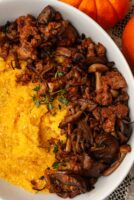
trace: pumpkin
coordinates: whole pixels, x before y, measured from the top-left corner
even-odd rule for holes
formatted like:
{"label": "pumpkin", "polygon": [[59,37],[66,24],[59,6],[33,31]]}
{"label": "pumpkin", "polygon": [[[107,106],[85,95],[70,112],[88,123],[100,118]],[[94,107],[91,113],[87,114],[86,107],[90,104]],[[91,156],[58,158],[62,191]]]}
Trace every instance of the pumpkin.
{"label": "pumpkin", "polygon": [[122,39],[122,50],[132,70],[133,74],[134,74],[134,17],[132,17],[127,24],[123,32]]}
{"label": "pumpkin", "polygon": [[67,3],[75,7],[89,15],[91,17],[99,23],[104,29],[108,29],[112,27],[118,22],[123,19],[127,12],[128,12],[129,6],[129,0],[60,0]]}

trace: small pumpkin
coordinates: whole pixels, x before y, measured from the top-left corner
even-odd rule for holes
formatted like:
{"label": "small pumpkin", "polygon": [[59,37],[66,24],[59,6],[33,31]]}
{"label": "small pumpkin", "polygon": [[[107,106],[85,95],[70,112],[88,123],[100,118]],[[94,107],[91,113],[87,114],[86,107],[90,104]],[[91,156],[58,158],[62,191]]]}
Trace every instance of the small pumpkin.
{"label": "small pumpkin", "polygon": [[133,74],[134,74],[134,17],[132,17],[127,24],[123,32],[122,39],[122,50],[132,70]]}
{"label": "small pumpkin", "polygon": [[104,29],[108,29],[112,27],[118,22],[123,19],[127,12],[128,12],[129,6],[129,0],[60,0],[67,3],[75,7],[89,15],[91,17],[99,23]]}

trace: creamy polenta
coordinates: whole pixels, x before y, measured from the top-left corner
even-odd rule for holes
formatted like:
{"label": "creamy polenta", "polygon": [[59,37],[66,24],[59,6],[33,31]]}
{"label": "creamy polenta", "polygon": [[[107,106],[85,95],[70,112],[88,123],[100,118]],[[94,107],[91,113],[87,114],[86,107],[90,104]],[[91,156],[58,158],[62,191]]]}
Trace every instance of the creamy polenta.
{"label": "creamy polenta", "polygon": [[33,83],[26,84],[26,86],[16,83],[16,75],[22,72],[25,68],[25,63],[22,63],[22,69],[12,69],[10,65],[12,58],[8,58],[6,62],[0,57],[0,162],[1,160],[0,169],[0,178],[4,179],[14,184],[22,187],[30,191],[34,191],[32,189],[31,180],[36,179],[43,175],[46,168],[51,167],[55,159],[53,151],[50,147],[48,141],[51,137],[64,140],[65,136],[61,136],[59,127],[57,126],[64,117],[66,113],[66,108],[58,109],[58,105],[55,101],[54,115],[50,113],[45,105],[41,105],[40,107],[36,107],[32,99],[34,93],[33,88],[37,85]]}

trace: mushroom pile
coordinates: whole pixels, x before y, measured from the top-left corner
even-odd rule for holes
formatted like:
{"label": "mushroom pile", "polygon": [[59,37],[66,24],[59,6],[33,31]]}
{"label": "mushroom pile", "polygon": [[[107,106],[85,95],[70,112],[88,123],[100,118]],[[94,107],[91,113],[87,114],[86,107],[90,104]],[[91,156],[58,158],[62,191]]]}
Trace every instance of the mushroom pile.
{"label": "mushroom pile", "polygon": [[59,127],[66,138],[65,142],[58,141],[55,153],[55,162],[51,169],[46,170],[43,181],[46,182],[46,186],[50,192],[55,193],[64,198],[68,197],[72,198],[79,194],[87,192],[93,189],[94,185],[100,176],[108,176],[117,168],[125,157],[127,153],[131,151],[131,147],[127,143],[131,135],[132,130],[131,123],[129,116],[127,85],[126,81],[119,71],[115,67],[114,62],[109,62],[106,53],[106,49],[101,43],[95,44],[91,39],[86,37],[84,34],[80,35],[71,23],[63,19],[60,13],[54,10],[51,6],[46,6],[37,18],[30,15],[20,17],[13,22],[8,23],[0,28],[3,33],[0,43],[0,56],[6,58],[10,53],[14,56],[16,63],[16,68],[20,67],[19,62],[24,59],[27,64],[23,73],[16,77],[16,83],[25,85],[32,81],[40,85],[36,89],[37,95],[34,99],[36,105],[47,104],[49,111],[53,110],[53,103],[54,99],[58,98],[60,102],[67,106],[67,113],[63,121],[60,122]]}

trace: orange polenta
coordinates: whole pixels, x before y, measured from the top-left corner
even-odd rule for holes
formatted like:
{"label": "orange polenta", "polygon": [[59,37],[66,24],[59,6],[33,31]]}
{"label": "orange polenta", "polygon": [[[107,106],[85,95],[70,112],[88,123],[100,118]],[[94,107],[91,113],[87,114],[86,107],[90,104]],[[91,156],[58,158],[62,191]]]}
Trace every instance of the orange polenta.
{"label": "orange polenta", "polygon": [[48,140],[53,137],[54,138],[65,140],[64,136],[61,136],[60,130],[58,127],[59,124],[64,117],[66,113],[66,109],[62,108],[60,111],[58,108],[57,102],[55,101],[54,111],[54,115],[48,111],[46,105],[41,105],[40,107],[36,107],[32,99],[32,97],[34,94],[33,88],[36,86],[35,83],[30,83],[26,85],[23,85],[16,83],[16,75],[20,74],[25,68],[25,63],[22,63],[22,69],[12,69],[11,64],[12,58],[8,58],[6,62],[0,57],[0,163],[0,178],[4,179],[14,184],[22,187],[30,191],[34,191],[32,189],[31,180],[36,179],[43,175],[46,168],[51,167],[55,159],[53,151],[50,147]]}

